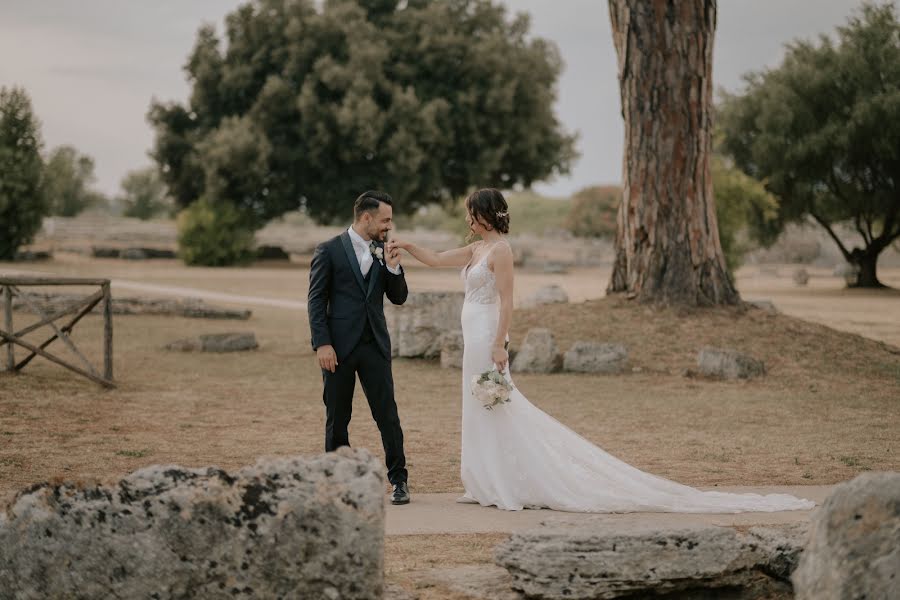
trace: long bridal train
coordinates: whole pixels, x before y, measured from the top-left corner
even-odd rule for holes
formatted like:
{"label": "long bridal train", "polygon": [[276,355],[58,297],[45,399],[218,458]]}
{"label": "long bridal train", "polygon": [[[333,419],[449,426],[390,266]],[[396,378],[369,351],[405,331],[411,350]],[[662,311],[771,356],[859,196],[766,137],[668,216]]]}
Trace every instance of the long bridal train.
{"label": "long bridal train", "polygon": [[473,377],[493,367],[491,348],[499,323],[499,304],[494,277],[486,258],[462,272],[466,293],[462,316],[464,347],[462,386],[462,444],[461,477],[466,490],[464,500],[508,510],[539,508],[579,512],[663,512],[708,513],[763,512],[812,509],[816,503],[787,495],[740,494],[698,490],[639,470],[605,452],[529,402],[516,388],[511,394],[511,401],[487,411],[473,395],[469,386]]}

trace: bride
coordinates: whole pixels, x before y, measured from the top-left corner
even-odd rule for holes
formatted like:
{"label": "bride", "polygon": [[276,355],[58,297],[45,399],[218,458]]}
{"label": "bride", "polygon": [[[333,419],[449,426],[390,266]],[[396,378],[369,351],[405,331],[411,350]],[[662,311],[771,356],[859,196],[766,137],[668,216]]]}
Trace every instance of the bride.
{"label": "bride", "polygon": [[580,512],[657,512],[722,513],[811,509],[816,503],[786,495],[740,494],[698,490],[636,469],[608,454],[529,402],[515,387],[509,401],[486,411],[469,387],[474,377],[495,367],[512,383],[507,367],[510,359],[505,348],[513,312],[513,254],[505,235],[509,230],[508,205],[499,190],[482,188],[466,198],[467,222],[472,233],[481,240],[460,248],[439,253],[402,240],[389,241],[389,250],[401,248],[429,267],[460,267],[465,289],[465,299],[461,315],[464,343],[462,386],[462,443],[461,476],[466,492],[461,501],[512,510],[539,508]]}

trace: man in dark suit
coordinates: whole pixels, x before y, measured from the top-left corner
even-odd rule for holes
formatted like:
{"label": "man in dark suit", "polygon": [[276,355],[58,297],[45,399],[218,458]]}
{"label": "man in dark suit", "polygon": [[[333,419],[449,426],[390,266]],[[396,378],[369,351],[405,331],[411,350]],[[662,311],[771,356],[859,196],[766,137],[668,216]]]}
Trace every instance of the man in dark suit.
{"label": "man in dark suit", "polygon": [[392,198],[384,192],[368,191],[358,197],[354,206],[354,223],[347,231],[317,247],[311,264],[308,303],[311,340],[323,373],[324,389],[323,398],[326,408],[325,451],[332,451],[341,446],[349,446],[348,426],[351,419],[352,401],[357,374],[382,437],[389,480],[392,485],[391,503],[404,505],[410,501],[402,432],[395,400],[391,366],[391,343],[384,314],[383,299],[385,294],[393,304],[404,304],[408,291],[397,248],[390,253],[384,248],[387,234],[392,228]]}

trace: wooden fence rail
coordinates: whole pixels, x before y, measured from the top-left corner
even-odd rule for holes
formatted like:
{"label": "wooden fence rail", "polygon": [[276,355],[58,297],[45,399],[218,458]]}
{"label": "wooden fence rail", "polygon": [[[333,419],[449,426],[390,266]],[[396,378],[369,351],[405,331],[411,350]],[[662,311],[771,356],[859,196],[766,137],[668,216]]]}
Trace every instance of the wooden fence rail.
{"label": "wooden fence rail", "polygon": [[[8,277],[0,275],[0,282],[5,310],[4,326],[0,331],[0,347],[6,345],[6,371],[20,371],[36,356],[40,356],[106,387],[114,387],[112,351],[112,319],[110,281],[106,279],[24,277]],[[85,357],[70,338],[70,334],[75,325],[103,301],[104,334],[103,353],[103,374],[101,375],[91,362]],[[98,291],[63,308],[50,313],[20,288],[32,286],[99,286]],[[15,332],[13,324],[13,297],[18,297],[38,317],[38,321]],[[46,351],[47,347],[58,339],[81,361],[79,366]],[[23,336],[46,325],[53,330],[53,335],[37,346],[24,340]],[[14,349],[17,345],[29,351],[28,355],[17,364]],[[57,326],[56,320],[75,314],[61,327]]]}

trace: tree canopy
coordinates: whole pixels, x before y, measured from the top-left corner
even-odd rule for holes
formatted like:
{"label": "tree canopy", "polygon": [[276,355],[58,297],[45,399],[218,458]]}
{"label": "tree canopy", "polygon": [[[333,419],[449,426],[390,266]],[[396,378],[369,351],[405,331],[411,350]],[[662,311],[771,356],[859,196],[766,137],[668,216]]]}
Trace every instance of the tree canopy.
{"label": "tree canopy", "polygon": [[2,87],[0,91],[0,260],[12,260],[20,246],[31,242],[35,233],[40,229],[46,208],[41,189],[43,165],[40,153],[42,145],[39,122],[34,115],[29,97],[23,89]]}
{"label": "tree canopy", "polygon": [[226,16],[224,44],[211,25],[201,28],[185,68],[192,92],[186,104],[153,102],[148,117],[157,132],[153,155],[176,203],[183,208],[203,196],[212,203],[228,202],[237,208],[249,226],[257,227],[289,210],[302,208],[320,222],[348,216],[351,201],[364,189],[381,188],[394,195],[399,212],[411,212],[425,204],[452,200],[474,186],[522,186],[567,171],[574,157],[574,136],[564,132],[553,112],[555,85],[563,64],[554,45],[529,34],[529,20],[524,14],[509,19],[503,6],[491,0],[407,0],[328,0],[320,6],[311,0],[253,0]]}
{"label": "tree canopy", "polygon": [[92,206],[106,204],[106,198],[100,193],[90,188],[95,181],[95,162],[90,156],[80,153],[72,146],[64,145],[53,149],[49,154],[44,169],[44,191],[50,214],[58,216],[71,217]]}
{"label": "tree canopy", "polygon": [[169,206],[166,200],[166,188],[159,175],[158,169],[154,166],[134,170],[126,174],[120,184],[122,192],[116,200],[121,207],[125,216],[146,220],[166,211]]}
{"label": "tree canopy", "polygon": [[[892,4],[866,4],[839,29],[835,41],[823,35],[817,43],[801,41],[789,45],[783,64],[776,68],[747,76],[745,93],[725,96],[717,114],[722,135],[721,147],[747,175],[764,182],[767,189],[778,199],[778,225],[811,218],[828,231],[847,261],[859,268],[857,286],[879,286],[876,272],[878,255],[900,236],[900,49],[900,22]],[[851,222],[860,236],[861,247],[847,248],[832,229],[839,222]]]}

